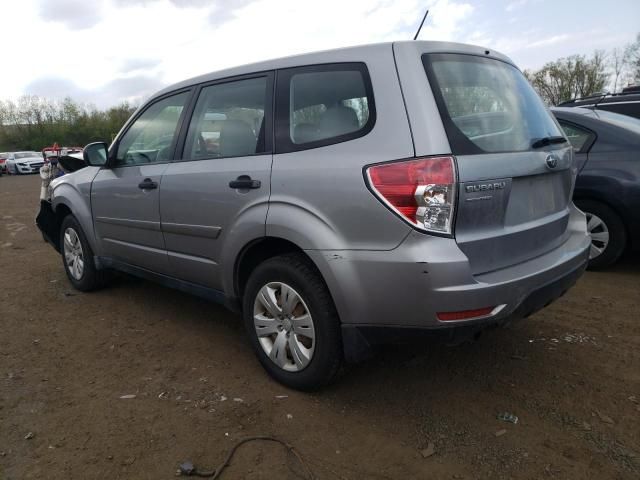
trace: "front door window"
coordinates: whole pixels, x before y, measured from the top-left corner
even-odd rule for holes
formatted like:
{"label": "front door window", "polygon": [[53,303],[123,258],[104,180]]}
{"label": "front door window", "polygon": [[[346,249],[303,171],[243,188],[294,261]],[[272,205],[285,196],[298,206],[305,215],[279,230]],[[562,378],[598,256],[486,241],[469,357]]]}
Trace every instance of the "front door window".
{"label": "front door window", "polygon": [[189,96],[188,91],[163,99],[153,104],[137,119],[120,140],[116,157],[115,166],[139,165],[153,163],[165,162],[171,160],[177,129],[181,115]]}

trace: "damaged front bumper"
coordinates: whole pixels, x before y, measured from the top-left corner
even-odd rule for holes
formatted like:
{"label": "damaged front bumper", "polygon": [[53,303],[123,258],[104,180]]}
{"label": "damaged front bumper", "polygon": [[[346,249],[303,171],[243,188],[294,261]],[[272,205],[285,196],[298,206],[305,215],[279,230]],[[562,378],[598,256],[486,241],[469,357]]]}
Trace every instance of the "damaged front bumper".
{"label": "damaged front bumper", "polygon": [[60,252],[59,238],[59,221],[53,209],[51,202],[44,200],[40,200],[40,209],[35,220],[36,225],[41,232],[44,239],[56,249],[56,251]]}

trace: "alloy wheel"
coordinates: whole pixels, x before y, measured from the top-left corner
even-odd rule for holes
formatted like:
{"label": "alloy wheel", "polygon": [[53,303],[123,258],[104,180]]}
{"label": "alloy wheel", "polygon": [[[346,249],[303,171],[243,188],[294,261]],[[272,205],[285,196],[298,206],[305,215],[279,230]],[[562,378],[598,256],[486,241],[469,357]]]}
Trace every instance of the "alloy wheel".
{"label": "alloy wheel", "polygon": [[587,221],[587,230],[591,237],[590,260],[591,260],[601,255],[606,249],[609,243],[610,237],[608,227],[601,218],[589,212],[585,212]]}
{"label": "alloy wheel", "polygon": [[63,246],[65,261],[69,272],[75,280],[81,280],[84,272],[84,259],[82,245],[79,237],[76,231],[73,228],[69,227],[65,230],[64,237],[64,246]]}

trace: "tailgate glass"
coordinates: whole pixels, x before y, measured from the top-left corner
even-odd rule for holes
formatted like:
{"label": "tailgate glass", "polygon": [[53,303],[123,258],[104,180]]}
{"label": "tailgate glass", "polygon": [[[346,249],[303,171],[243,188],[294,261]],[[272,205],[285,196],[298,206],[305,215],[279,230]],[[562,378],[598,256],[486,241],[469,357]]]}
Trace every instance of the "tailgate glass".
{"label": "tailgate glass", "polygon": [[532,150],[532,143],[540,138],[562,136],[562,132],[539,97],[519,70],[510,64],[496,59],[465,54],[438,54],[423,54],[422,60],[442,118],[453,154],[460,155],[505,152],[520,152]]}

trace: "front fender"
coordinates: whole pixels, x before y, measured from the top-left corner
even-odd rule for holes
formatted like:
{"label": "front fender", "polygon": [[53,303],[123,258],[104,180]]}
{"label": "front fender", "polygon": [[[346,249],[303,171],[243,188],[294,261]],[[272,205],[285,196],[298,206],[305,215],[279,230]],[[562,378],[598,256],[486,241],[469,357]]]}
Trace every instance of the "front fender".
{"label": "front fender", "polygon": [[73,173],[65,175],[56,180],[52,185],[52,191],[51,202],[53,211],[57,213],[59,208],[63,205],[70,210],[79,222],[88,241],[95,255],[100,255],[96,248],[97,244],[95,237],[91,208],[91,184],[95,175],[99,172],[99,167],[87,167]]}

